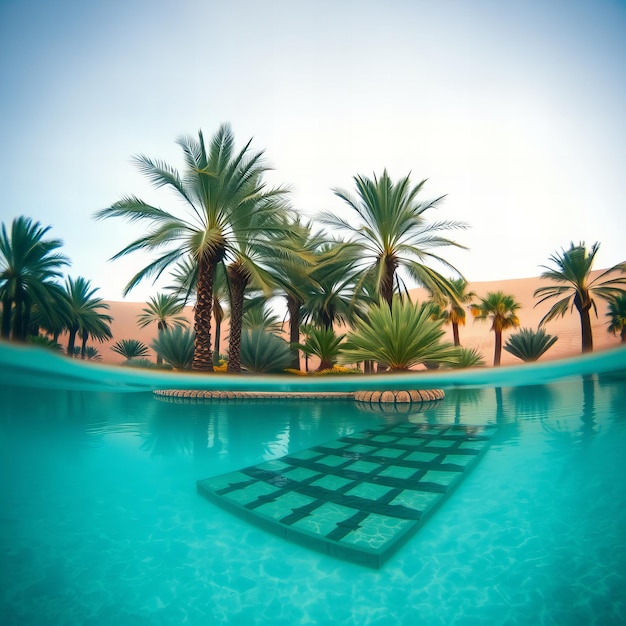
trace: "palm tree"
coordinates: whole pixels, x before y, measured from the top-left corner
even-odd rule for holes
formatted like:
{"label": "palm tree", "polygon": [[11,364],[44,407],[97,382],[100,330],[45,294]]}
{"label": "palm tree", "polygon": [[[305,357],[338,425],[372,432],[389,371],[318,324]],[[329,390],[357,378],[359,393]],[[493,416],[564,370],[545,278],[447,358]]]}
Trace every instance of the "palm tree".
{"label": "palm tree", "polygon": [[552,255],[550,259],[556,267],[543,266],[547,271],[541,274],[541,279],[553,280],[556,284],[538,288],[533,295],[541,298],[535,307],[549,299],[559,298],[540,322],[540,326],[560,316],[564,316],[567,311],[577,307],[581,322],[582,352],[593,351],[593,342],[590,312],[592,307],[597,316],[595,297],[610,300],[624,294],[624,289],[620,287],[626,284],[626,276],[608,277],[617,272],[626,273],[626,262],[619,263],[599,274],[595,279],[591,280],[590,275],[595,257],[599,248],[599,242],[594,243],[588,253],[584,241],[576,245],[572,241],[569,249]]}
{"label": "palm tree", "polygon": [[282,328],[281,319],[267,307],[267,300],[262,296],[252,297],[254,298],[247,297],[244,303],[242,321],[242,329],[249,330],[253,330],[258,329],[280,335]]}
{"label": "palm tree", "polygon": [[[229,299],[229,290],[225,267],[221,263],[216,266],[213,284],[213,298],[212,313],[215,326],[213,356],[213,366],[219,365],[221,336],[221,325],[227,315],[225,308]],[[186,305],[191,301],[195,303],[198,267],[194,264],[192,259],[188,258],[180,261],[170,273],[174,283],[165,289],[170,292]]]}
{"label": "palm tree", "polygon": [[197,267],[196,304],[194,311],[194,331],[195,339],[192,369],[212,371],[211,321],[213,302],[213,284],[216,266],[224,260],[242,236],[249,239],[251,234],[238,227],[237,217],[254,205],[259,213],[274,214],[275,206],[267,200],[283,198],[286,192],[284,188],[267,189],[262,176],[268,169],[263,160],[263,152],[252,153],[250,149],[251,139],[239,152],[235,152],[235,140],[230,125],[224,124],[219,128],[208,147],[200,130],[197,139],[182,137],[177,142],[183,151],[186,168],[183,176],[173,167],[164,162],[141,155],[135,159],[141,171],[156,188],[165,187],[171,189],[187,208],[186,215],[180,217],[171,212],[153,206],[134,196],[127,196],[96,214],[97,218],[121,217],[133,222],[141,221],[152,226],[148,233],[132,242],[112,258],[119,258],[140,249],[158,252],[157,258],[137,273],[129,282],[125,289],[125,295],[144,278],[159,277],[167,268],[180,261],[191,258]]}
{"label": "palm tree", "polygon": [[191,366],[194,354],[194,340],[193,331],[188,328],[178,326],[174,326],[163,331],[152,341],[151,346],[157,353],[162,354],[164,360],[173,368],[178,370],[189,369]]}
{"label": "palm tree", "polygon": [[83,343],[83,347],[80,356],[84,359],[87,337],[92,334],[98,339],[111,338],[111,333],[109,325],[112,320],[111,316],[100,311],[109,309],[109,305],[100,298],[94,296],[98,288],[92,288],[89,280],[79,276],[75,279],[68,277],[65,284],[65,290],[70,312],[70,319],[67,326],[68,334],[67,354],[71,356],[75,355],[75,340],[80,331]]}
{"label": "palm tree", "polygon": [[337,335],[333,329],[325,327],[319,328],[312,326],[304,327],[304,332],[306,335],[305,343],[298,346],[307,356],[317,356],[320,360],[320,364],[317,371],[321,371],[330,369],[334,366],[341,351],[342,342],[345,338],[345,334]]}
{"label": "palm tree", "polygon": [[626,343],[626,293],[609,301],[607,316],[611,318],[611,320],[608,331],[614,334],[620,333],[621,343]]}
{"label": "palm tree", "polygon": [[511,328],[518,327],[520,322],[516,312],[520,307],[512,295],[506,295],[501,291],[488,293],[485,298],[480,298],[479,304],[474,304],[470,305],[470,309],[474,318],[483,320],[487,319],[491,319],[492,323],[491,329],[495,334],[494,366],[499,366],[501,362],[502,342],[502,332]]}
{"label": "palm tree", "polygon": [[41,227],[40,222],[34,222],[29,218],[21,216],[12,221],[10,233],[3,222],[0,235],[0,300],[2,304],[2,319],[0,327],[0,336],[24,341],[28,331],[32,307],[36,306],[45,314],[54,315],[54,303],[60,296],[60,286],[54,281],[61,277],[61,267],[69,264],[69,260],[57,250],[63,245],[60,239],[43,239],[51,227]]}
{"label": "palm tree", "polygon": [[310,272],[310,292],[306,294],[306,300],[303,305],[304,319],[321,328],[332,329],[335,324],[352,325],[357,317],[365,314],[368,305],[375,304],[376,300],[369,298],[361,282],[358,289],[357,266],[360,260],[360,248],[350,243],[332,241],[322,245],[317,252],[318,259]]}
{"label": "palm tree", "polygon": [[141,341],[134,339],[124,339],[116,342],[111,348],[112,351],[120,355],[128,361],[129,360],[148,356],[149,352],[149,348]]}
{"label": "palm tree", "polygon": [[408,175],[394,184],[385,169],[380,179],[375,174],[373,179],[362,176],[354,176],[358,194],[354,198],[346,191],[339,189],[333,190],[356,214],[357,219],[349,221],[329,212],[322,214],[322,221],[332,227],[348,231],[352,235],[352,240],[361,246],[365,267],[374,271],[378,295],[391,307],[394,293],[406,291],[406,287],[398,274],[399,268],[404,268],[411,278],[434,294],[443,294],[454,298],[454,292],[449,280],[427,265],[426,261],[434,261],[450,269],[458,275],[457,270],[432,250],[447,246],[464,247],[438,233],[452,229],[466,228],[466,224],[453,221],[426,222],[425,213],[438,206],[443,197],[422,202],[417,199],[425,184],[425,180],[412,187]]}
{"label": "palm tree", "polygon": [[[173,326],[179,326],[184,327],[188,325],[188,321],[186,317],[180,314],[184,308],[184,304],[176,295],[159,293],[156,297],[151,297],[147,305],[137,317],[140,328],[144,328],[155,323],[157,324],[157,332],[160,333]],[[161,355],[157,352],[157,365],[163,364]]]}
{"label": "palm tree", "polygon": [[285,221],[282,245],[278,248],[282,253],[275,256],[269,269],[276,287],[276,294],[285,296],[289,323],[289,344],[292,356],[291,369],[300,369],[300,358],[297,346],[300,340],[300,330],[303,314],[303,306],[314,288],[312,282],[311,273],[316,263],[319,259],[315,254],[325,240],[324,236],[313,232],[312,224],[297,217]]}
{"label": "palm tree", "polygon": [[[286,249],[283,240],[288,228],[284,218],[287,213],[287,206],[277,202],[275,198],[270,198],[248,206],[239,211],[233,229],[237,231],[238,236],[231,247],[228,255],[232,261],[226,267],[230,296],[230,322],[228,356],[228,371],[236,373],[241,372],[240,352],[241,348],[242,324],[246,289],[252,286],[256,289],[263,291],[264,295],[270,297],[275,283],[266,264],[267,260],[279,257],[284,253],[291,254]],[[262,208],[261,203],[270,205],[273,210],[267,211]]]}
{"label": "palm tree", "polygon": [[357,321],[354,330],[348,333],[346,342],[341,350],[341,360],[348,363],[370,360],[386,363],[391,370],[407,370],[420,363],[432,363],[454,365],[458,360],[458,349],[449,343],[440,341],[445,333],[441,328],[443,321],[432,319],[432,304],[427,302],[413,304],[410,300],[397,296],[393,299],[391,309],[384,300],[371,308],[366,318]]}
{"label": "palm tree", "polygon": [[459,325],[465,325],[466,317],[465,305],[471,304],[472,300],[477,295],[473,292],[467,292],[468,282],[463,278],[451,278],[450,283],[455,296],[454,298],[445,298],[447,308],[441,310],[441,306],[437,305],[437,310],[438,314],[444,322],[452,325],[454,345],[460,347]]}
{"label": "palm tree", "polygon": [[504,346],[505,350],[525,362],[532,362],[536,361],[557,341],[558,337],[547,334],[543,329],[536,330],[523,328],[509,338]]}

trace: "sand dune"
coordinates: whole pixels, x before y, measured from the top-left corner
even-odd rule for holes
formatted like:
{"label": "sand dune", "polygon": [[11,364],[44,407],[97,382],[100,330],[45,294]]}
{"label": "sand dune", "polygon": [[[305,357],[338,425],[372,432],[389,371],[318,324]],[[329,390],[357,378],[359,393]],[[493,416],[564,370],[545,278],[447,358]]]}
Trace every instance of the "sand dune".
{"label": "sand dune", "polygon": [[[535,308],[536,299],[532,296],[536,288],[547,283],[537,278],[532,278],[470,283],[469,289],[481,297],[491,292],[500,290],[514,297],[521,305],[518,315],[523,327],[536,328],[540,320],[550,308],[549,302]],[[122,302],[109,302],[113,322],[111,326],[114,340],[97,345],[105,363],[120,363],[123,359],[109,348],[116,341],[122,339],[137,339],[149,346],[155,336],[157,331],[155,326],[141,329],[137,324],[137,317],[146,305],[142,303]],[[542,360],[551,360],[579,354],[581,350],[581,334],[579,313],[575,310],[563,318],[549,323],[546,327],[547,332],[558,337],[556,344],[549,350]],[[494,336],[488,321],[476,321],[468,313],[467,324],[459,329],[462,346],[479,350],[489,365],[493,362]],[[619,345],[620,339],[607,331],[608,323],[606,303],[600,299],[597,303],[598,309],[598,317],[592,316],[594,343],[594,350],[600,350]],[[513,364],[522,362],[503,350],[502,364]],[[412,296],[420,301],[426,297],[424,290],[416,289],[411,292]],[[222,351],[226,352],[228,327],[223,328]],[[452,342],[452,327],[446,326],[446,338]],[[193,319],[192,308],[188,307],[185,312],[191,323]],[[603,270],[597,270],[591,274],[596,277]],[[514,331],[509,331],[504,333],[504,341],[510,334]]]}

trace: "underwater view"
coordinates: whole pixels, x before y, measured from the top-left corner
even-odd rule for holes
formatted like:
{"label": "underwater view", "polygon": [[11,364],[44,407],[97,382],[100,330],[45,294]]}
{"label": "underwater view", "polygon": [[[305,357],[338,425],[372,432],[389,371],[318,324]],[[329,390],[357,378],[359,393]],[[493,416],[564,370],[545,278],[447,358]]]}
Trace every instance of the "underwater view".
{"label": "underwater view", "polygon": [[[7,625],[76,624],[309,624],[428,625],[475,624],[616,625],[626,623],[626,489],[623,478],[626,468],[626,375],[622,350],[611,369],[600,364],[598,374],[585,359],[578,376],[566,362],[559,382],[558,363],[551,365],[550,383],[524,380],[525,368],[517,367],[520,385],[445,387],[446,399],[402,412],[387,412],[347,400],[200,400],[158,397],[147,391],[115,391],[98,368],[89,370],[94,390],[71,390],[72,382],[56,380],[57,389],[29,386],[26,364],[16,386],[6,365],[2,369],[0,433],[0,622]],[[494,431],[486,452],[442,506],[377,570],[320,553],[266,531],[217,506],[197,492],[197,483],[379,427],[417,425],[491,425]],[[33,380],[38,380],[37,357],[31,357]]]}

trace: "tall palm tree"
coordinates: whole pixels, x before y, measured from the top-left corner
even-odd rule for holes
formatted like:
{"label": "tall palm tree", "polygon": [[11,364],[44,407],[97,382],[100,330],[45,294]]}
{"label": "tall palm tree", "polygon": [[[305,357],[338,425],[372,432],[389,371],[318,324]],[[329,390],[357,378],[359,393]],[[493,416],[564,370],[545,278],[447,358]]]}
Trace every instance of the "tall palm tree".
{"label": "tall palm tree", "polygon": [[385,169],[380,177],[354,176],[358,195],[353,197],[349,192],[335,188],[334,193],[346,203],[356,215],[356,219],[349,221],[329,212],[322,214],[322,221],[332,227],[348,231],[355,242],[361,245],[365,267],[374,271],[378,294],[391,307],[393,294],[408,290],[397,271],[402,268],[407,271],[411,278],[434,294],[444,294],[454,298],[454,292],[448,280],[425,263],[434,261],[459,274],[458,270],[433,251],[438,248],[450,246],[464,248],[459,244],[439,234],[443,231],[466,228],[466,223],[451,221],[427,222],[425,214],[439,205],[443,197],[422,202],[417,199],[425,184],[426,180],[412,186],[408,175],[394,183]]}
{"label": "tall palm tree", "polygon": [[284,218],[287,213],[287,206],[271,198],[260,202],[270,204],[274,210],[267,212],[258,204],[250,204],[239,212],[233,228],[238,232],[238,236],[229,250],[227,256],[230,261],[226,269],[230,294],[230,322],[228,356],[228,371],[234,373],[241,372],[240,354],[241,350],[242,323],[246,290],[250,287],[263,291],[266,297],[271,296],[275,283],[267,265],[268,261],[285,253],[285,244],[282,240],[288,231],[287,223]]}
{"label": "tall palm tree", "polygon": [[436,309],[440,317],[444,322],[452,325],[454,345],[460,347],[459,325],[465,325],[466,317],[466,311],[463,305],[467,305],[471,304],[473,299],[477,295],[471,291],[467,292],[468,282],[463,278],[451,278],[450,283],[456,298],[445,298],[446,307],[442,310],[440,305],[436,305]]}
{"label": "tall palm tree", "polygon": [[[157,327],[157,332],[160,333],[171,327],[176,326],[186,327],[189,324],[187,318],[181,314],[184,308],[184,304],[175,294],[168,294],[160,293],[155,296],[150,298],[147,305],[137,317],[140,328],[144,328],[152,324],[156,323]],[[161,354],[157,353],[157,363],[159,366],[163,362]]]}
{"label": "tall palm tree", "polygon": [[151,226],[150,231],[132,242],[112,258],[119,258],[140,249],[158,252],[157,258],[141,270],[129,281],[124,293],[128,292],[144,278],[159,277],[169,266],[190,257],[197,266],[196,303],[194,311],[194,352],[192,368],[198,370],[213,371],[213,355],[211,341],[211,322],[213,302],[213,282],[217,264],[223,262],[241,236],[250,236],[243,228],[238,228],[237,216],[254,204],[258,212],[271,214],[276,209],[267,199],[285,197],[286,189],[279,187],[268,190],[262,176],[268,169],[263,160],[263,152],[250,152],[251,139],[239,152],[235,152],[235,140],[230,126],[225,124],[220,127],[207,147],[201,130],[197,139],[182,136],[177,142],[183,151],[186,169],[183,175],[167,163],[141,155],[134,158],[140,170],[156,188],[165,187],[175,192],[187,210],[182,217],[151,205],[134,196],[127,196],[96,214],[97,218],[121,217],[133,222],[141,221]]}
{"label": "tall palm tree", "polygon": [[322,245],[317,252],[318,259],[309,274],[311,290],[307,295],[303,308],[305,320],[310,320],[315,326],[332,329],[335,324],[352,325],[359,315],[364,315],[368,305],[375,304],[376,300],[369,299],[362,288],[357,288],[358,279],[357,272],[360,259],[358,246],[350,243],[332,241]]}
{"label": "tall palm tree", "polygon": [[609,301],[607,316],[610,317],[611,321],[608,330],[614,334],[620,334],[621,342],[626,344],[626,293]]}
{"label": "tall palm tree", "polygon": [[540,322],[540,327],[555,318],[564,316],[568,310],[577,309],[581,320],[582,352],[593,351],[593,341],[590,310],[593,309],[597,317],[596,297],[608,300],[623,295],[625,291],[621,286],[626,286],[626,276],[610,276],[618,272],[622,274],[626,273],[626,262],[619,263],[601,273],[592,281],[590,274],[600,244],[596,241],[588,252],[584,242],[575,245],[572,241],[568,250],[563,250],[561,254],[555,253],[550,258],[555,267],[542,266],[547,270],[540,275],[542,279],[550,280],[557,284],[541,287],[534,291],[534,296],[540,298],[535,307],[550,299],[559,298]]}
{"label": "tall palm tree", "polygon": [[109,325],[112,320],[111,316],[103,312],[109,309],[109,305],[99,297],[94,297],[99,288],[92,288],[89,280],[79,276],[75,279],[68,277],[65,284],[65,290],[70,312],[70,318],[67,329],[68,335],[67,354],[71,356],[75,355],[75,345],[76,337],[80,333],[83,343],[80,357],[84,358],[86,344],[88,336],[93,334],[98,339],[111,338],[111,333]]}
{"label": "tall palm tree", "polygon": [[292,356],[291,368],[299,370],[300,358],[297,346],[300,340],[300,330],[303,313],[303,306],[313,289],[311,273],[318,259],[316,252],[319,247],[325,240],[324,236],[313,232],[311,223],[296,217],[285,222],[283,238],[279,249],[282,253],[274,256],[272,264],[269,269],[276,287],[276,293],[285,296],[289,323],[289,343]]}
{"label": "tall palm tree", "polygon": [[0,234],[0,299],[2,303],[2,319],[0,327],[0,336],[24,341],[28,332],[31,310],[36,305],[41,312],[54,316],[54,302],[60,297],[60,286],[54,281],[61,277],[61,267],[69,264],[69,260],[57,250],[63,245],[60,239],[44,239],[51,227],[42,227],[39,222],[34,222],[29,218],[22,216],[13,219],[9,232],[3,222]]}
{"label": "tall palm tree", "polygon": [[506,295],[501,291],[488,293],[486,297],[480,299],[480,303],[470,305],[470,309],[474,318],[484,320],[489,318],[492,322],[491,330],[495,332],[494,366],[499,366],[501,362],[502,342],[502,335],[503,331],[520,326],[520,321],[517,315],[517,311],[520,307],[519,303],[515,301],[514,297],[510,295]]}
{"label": "tall palm tree", "polygon": [[[219,366],[221,337],[221,326],[228,312],[224,307],[228,305],[229,295],[228,283],[225,266],[221,263],[216,266],[213,284],[213,297],[212,314],[215,325],[213,356],[213,366]],[[165,289],[181,300],[185,305],[192,301],[195,305],[198,267],[190,257],[180,261],[170,273],[174,283]]]}

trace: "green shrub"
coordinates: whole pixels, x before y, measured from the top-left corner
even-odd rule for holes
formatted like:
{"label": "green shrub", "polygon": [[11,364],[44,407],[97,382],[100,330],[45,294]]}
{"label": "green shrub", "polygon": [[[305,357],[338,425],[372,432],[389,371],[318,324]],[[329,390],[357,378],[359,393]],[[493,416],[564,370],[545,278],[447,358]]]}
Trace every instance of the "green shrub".
{"label": "green shrub", "polygon": [[407,299],[394,298],[391,309],[383,302],[370,308],[365,318],[357,321],[353,332],[348,333],[347,340],[342,351],[342,362],[352,363],[370,360],[386,364],[392,370],[405,370],[422,363],[452,365],[456,362],[458,352],[452,344],[440,341],[445,333],[441,328],[443,320],[433,320],[431,303],[414,304]]}
{"label": "green shrub", "polygon": [[518,358],[526,362],[536,361],[557,341],[558,337],[547,334],[543,329],[534,330],[526,328],[522,328],[515,334],[510,336],[504,346],[504,349]]}
{"label": "green shrub", "polygon": [[292,355],[287,342],[273,334],[259,329],[247,330],[242,331],[240,358],[242,367],[249,371],[259,373],[274,373],[283,371],[290,366]]}
{"label": "green shrub", "polygon": [[175,369],[190,369],[193,358],[194,350],[194,334],[192,330],[178,326],[161,331],[157,338],[153,340],[151,347],[162,356],[163,360]]}

